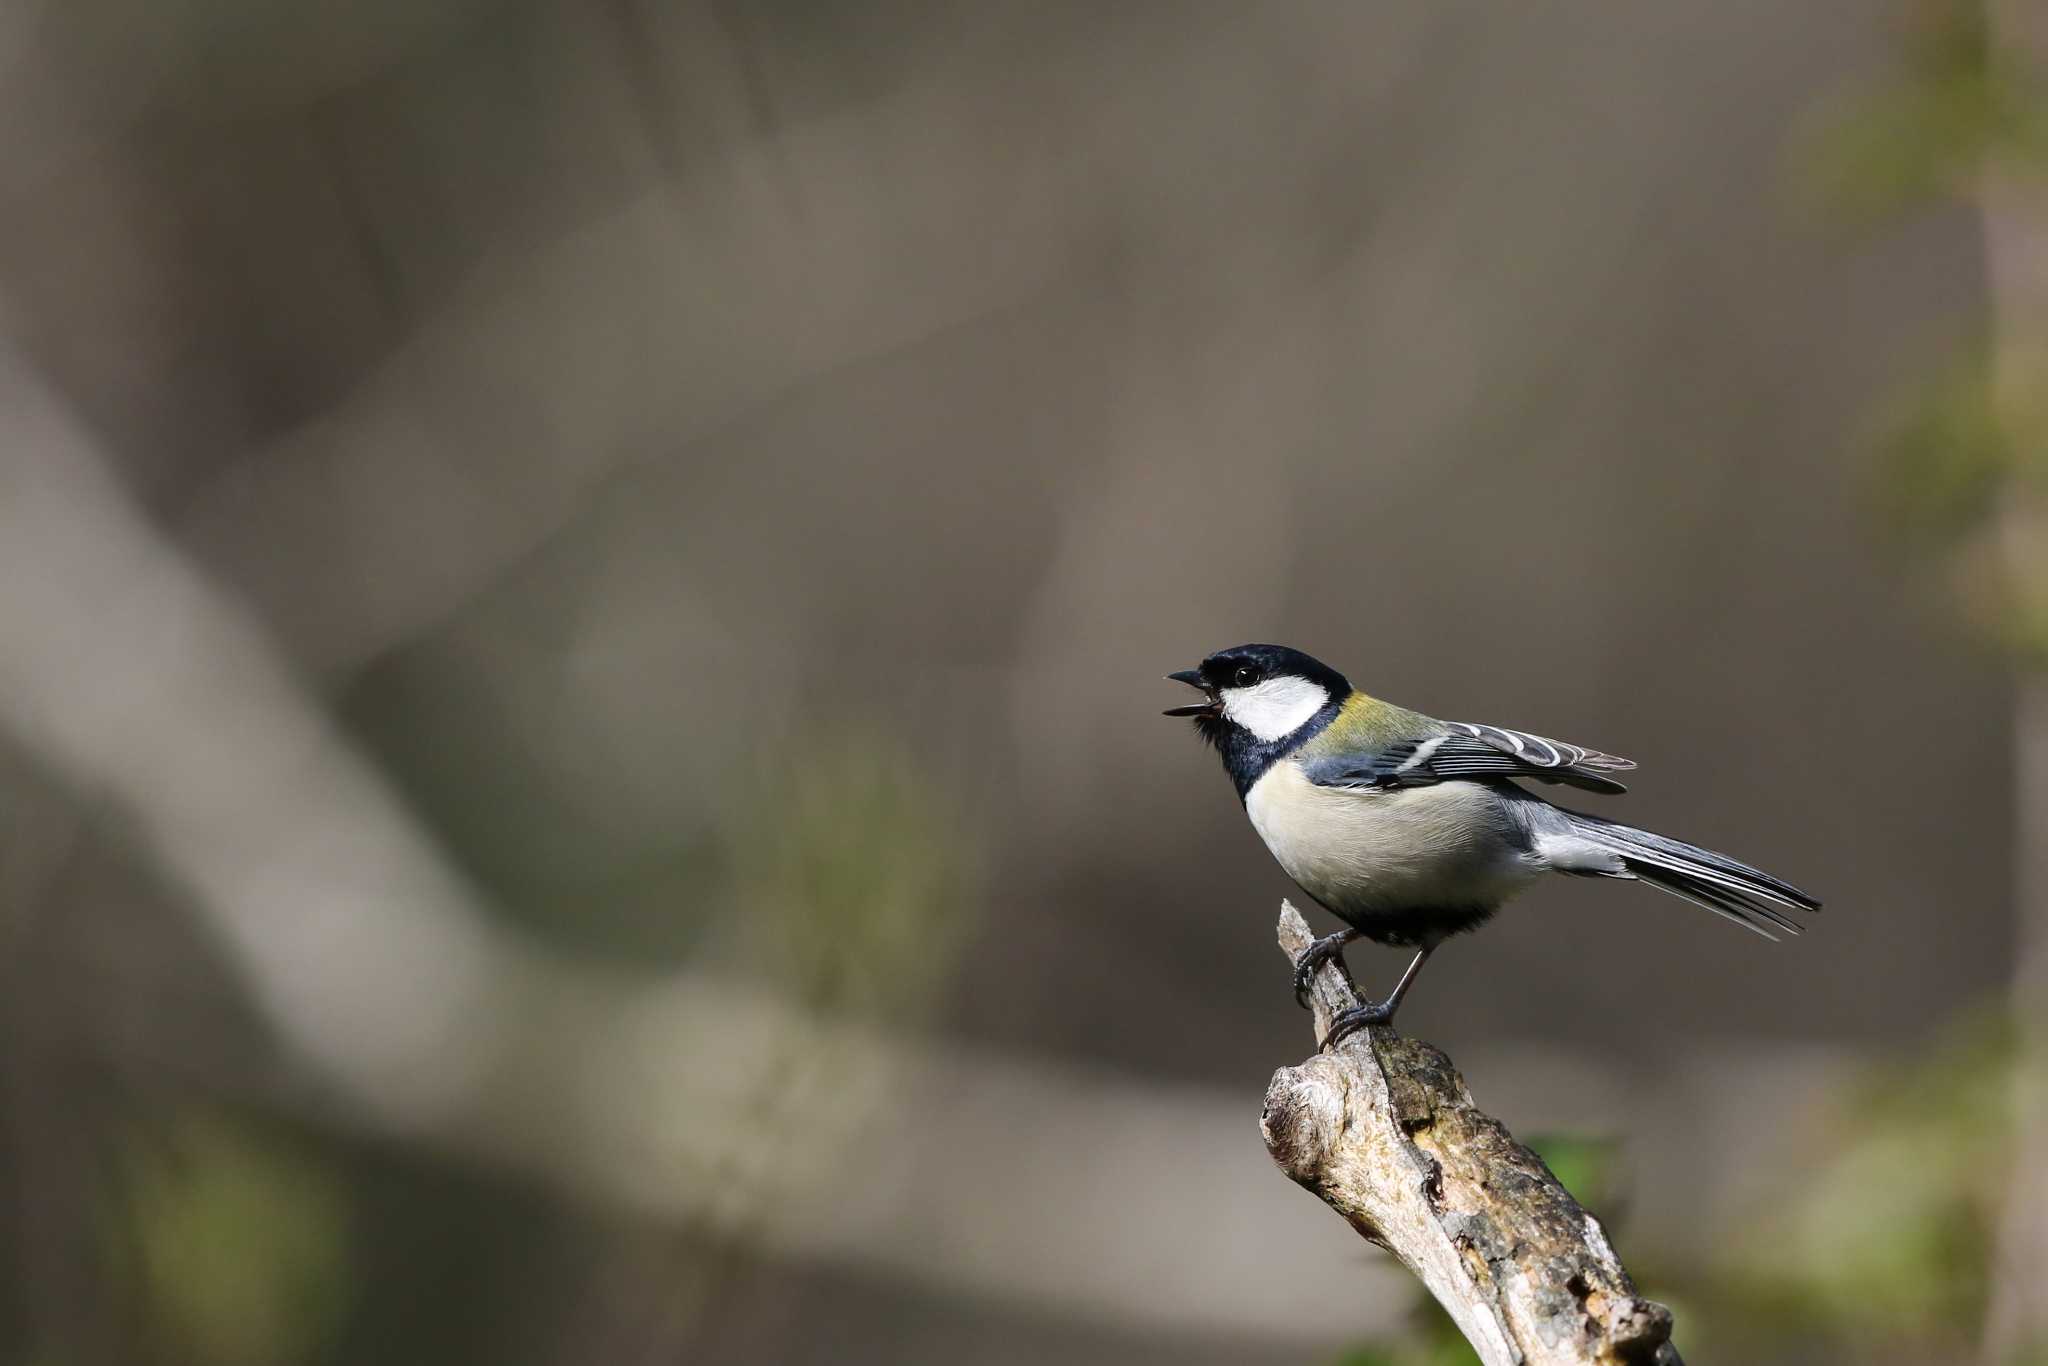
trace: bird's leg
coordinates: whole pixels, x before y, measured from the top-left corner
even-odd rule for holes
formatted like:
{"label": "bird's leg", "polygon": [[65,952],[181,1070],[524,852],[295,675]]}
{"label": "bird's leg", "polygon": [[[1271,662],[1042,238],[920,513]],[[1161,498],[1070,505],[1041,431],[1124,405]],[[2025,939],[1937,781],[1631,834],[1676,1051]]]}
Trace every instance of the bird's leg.
{"label": "bird's leg", "polygon": [[1341,1012],[1332,1019],[1329,1032],[1318,1048],[1327,1050],[1360,1028],[1390,1023],[1403,998],[1436,946],[1432,942],[1421,947],[1386,1000],[1376,1004],[1360,1005]]}
{"label": "bird's leg", "polygon": [[1298,1004],[1305,1008],[1310,1008],[1309,992],[1315,973],[1326,963],[1334,960],[1346,980],[1350,980],[1349,970],[1342,957],[1343,948],[1361,935],[1361,931],[1349,926],[1337,932],[1312,941],[1296,960],[1294,970],[1294,988]]}

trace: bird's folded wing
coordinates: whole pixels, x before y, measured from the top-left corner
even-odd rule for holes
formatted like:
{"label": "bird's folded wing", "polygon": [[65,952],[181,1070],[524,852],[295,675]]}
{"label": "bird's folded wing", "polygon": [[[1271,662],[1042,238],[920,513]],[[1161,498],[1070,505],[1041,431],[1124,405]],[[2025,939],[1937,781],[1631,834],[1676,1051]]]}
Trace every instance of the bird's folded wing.
{"label": "bird's folded wing", "polygon": [[1321,786],[1378,787],[1422,786],[1450,780],[1514,777],[1566,784],[1599,793],[1616,794],[1626,791],[1625,786],[1604,774],[1635,768],[1631,760],[1528,733],[1487,725],[1447,721],[1443,733],[1399,741],[1373,752],[1327,755],[1306,766],[1308,777]]}

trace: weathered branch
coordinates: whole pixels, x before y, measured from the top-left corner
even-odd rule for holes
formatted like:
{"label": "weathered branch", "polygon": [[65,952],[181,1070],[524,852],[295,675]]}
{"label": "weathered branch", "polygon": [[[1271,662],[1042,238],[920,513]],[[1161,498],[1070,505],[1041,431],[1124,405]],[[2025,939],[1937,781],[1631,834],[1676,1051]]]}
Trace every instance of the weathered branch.
{"label": "weathered branch", "polygon": [[[1380,1026],[1355,1034],[1336,1048],[1274,1074],[1260,1126],[1277,1165],[1413,1271],[1450,1314],[1487,1366],[1679,1365],[1669,1310],[1639,1296],[1597,1221],[1578,1205],[1537,1156],[1476,1107],[1449,1058],[1433,1047]],[[1316,1038],[1323,1038],[1333,1014],[1359,1002],[1354,987],[1334,963],[1319,971],[1312,987]],[[1292,962],[1312,938],[1298,911],[1283,902],[1278,940]]]}

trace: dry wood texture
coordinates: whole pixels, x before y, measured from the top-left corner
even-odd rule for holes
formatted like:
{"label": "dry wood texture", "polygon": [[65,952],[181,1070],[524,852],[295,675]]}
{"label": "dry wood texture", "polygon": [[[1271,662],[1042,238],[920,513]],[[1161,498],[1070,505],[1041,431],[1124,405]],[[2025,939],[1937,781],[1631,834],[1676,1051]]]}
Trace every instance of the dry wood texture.
{"label": "dry wood texture", "polygon": [[[1458,1072],[1441,1051],[1382,1026],[1356,1033],[1338,1047],[1274,1074],[1260,1126],[1277,1165],[1413,1271],[1455,1320],[1487,1366],[1561,1366],[1578,1363],[1678,1365],[1669,1310],[1639,1296],[1597,1221],[1579,1206],[1536,1155],[1475,1106]],[[1354,987],[1334,964],[1319,971],[1312,987],[1316,1038],[1322,1039],[1334,1014],[1359,1002]],[[1283,902],[1278,939],[1292,962],[1313,937],[1296,909]]]}

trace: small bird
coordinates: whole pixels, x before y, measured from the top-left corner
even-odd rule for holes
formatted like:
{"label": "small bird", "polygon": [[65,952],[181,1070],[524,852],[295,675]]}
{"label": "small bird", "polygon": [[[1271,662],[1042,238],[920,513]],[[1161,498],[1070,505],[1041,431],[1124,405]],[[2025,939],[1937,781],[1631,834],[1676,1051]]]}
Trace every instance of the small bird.
{"label": "small bird", "polygon": [[1332,1021],[1325,1049],[1360,1027],[1390,1022],[1426,960],[1444,939],[1484,924],[1504,902],[1546,873],[1643,881],[1774,940],[1773,928],[1795,934],[1801,927],[1777,908],[1817,911],[1821,902],[1785,881],[1711,850],[1556,805],[1518,785],[1518,780],[1562,784],[1605,795],[1627,790],[1609,775],[1636,767],[1631,760],[1504,727],[1440,720],[1356,692],[1344,676],[1305,653],[1280,645],[1248,644],[1213,653],[1197,668],[1166,675],[1203,691],[1206,700],[1166,709],[1165,716],[1192,717],[1202,737],[1217,748],[1251,822],[1285,873],[1348,927],[1314,942],[1296,963],[1295,988],[1302,1005],[1315,971],[1357,937],[1418,950],[1386,1000],[1345,1010]]}

